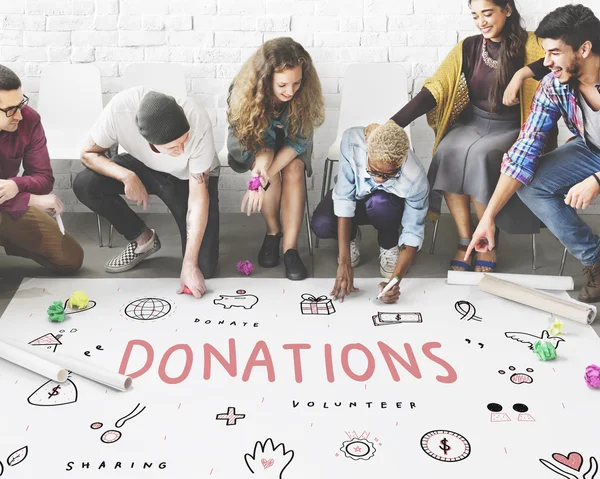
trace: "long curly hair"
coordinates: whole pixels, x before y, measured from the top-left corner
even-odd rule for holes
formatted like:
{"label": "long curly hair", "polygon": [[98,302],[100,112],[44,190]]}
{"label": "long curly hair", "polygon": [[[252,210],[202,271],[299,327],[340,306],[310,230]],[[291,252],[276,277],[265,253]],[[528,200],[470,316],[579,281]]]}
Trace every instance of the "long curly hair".
{"label": "long curly hair", "polygon": [[[490,0],[497,6],[505,10],[510,6],[511,16],[507,17],[502,33],[502,38],[498,63],[494,82],[488,96],[489,107],[492,112],[497,110],[503,107],[502,101],[504,92],[516,71],[524,66],[525,56],[525,45],[527,41],[527,32],[524,27],[522,22],[522,18],[516,7],[514,0]],[[469,7],[471,4],[471,0],[469,0]]]}
{"label": "long curly hair", "polygon": [[243,65],[231,84],[227,100],[228,107],[227,118],[233,132],[245,149],[255,151],[264,146],[262,139],[269,126],[269,119],[276,111],[277,100],[273,92],[273,77],[275,73],[302,66],[302,79],[299,89],[287,104],[288,112],[288,135],[293,138],[299,134],[307,138],[324,120],[324,102],[320,81],[310,56],[303,46],[288,37],[280,37],[265,42]]}

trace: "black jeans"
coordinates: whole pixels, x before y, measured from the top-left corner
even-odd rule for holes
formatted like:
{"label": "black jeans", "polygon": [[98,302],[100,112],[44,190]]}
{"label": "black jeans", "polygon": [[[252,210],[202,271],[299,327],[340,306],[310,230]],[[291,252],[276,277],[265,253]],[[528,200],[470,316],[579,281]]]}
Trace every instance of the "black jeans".
{"label": "black jeans", "polygon": [[[119,181],[86,168],[78,174],[73,183],[73,189],[76,196],[81,202],[94,212],[107,219],[127,240],[131,241],[140,235],[146,227],[145,223],[129,206],[121,195],[124,195],[124,185]],[[188,207],[189,181],[177,178],[169,174],[153,170],[129,154],[122,154],[111,158],[115,163],[134,172],[145,186],[148,194],[158,196],[170,210],[179,228],[182,246],[182,256],[186,251],[186,218]],[[198,258],[198,265],[205,278],[213,277],[217,265],[219,253],[219,216],[218,177],[210,177],[208,186],[210,199],[208,220]]]}

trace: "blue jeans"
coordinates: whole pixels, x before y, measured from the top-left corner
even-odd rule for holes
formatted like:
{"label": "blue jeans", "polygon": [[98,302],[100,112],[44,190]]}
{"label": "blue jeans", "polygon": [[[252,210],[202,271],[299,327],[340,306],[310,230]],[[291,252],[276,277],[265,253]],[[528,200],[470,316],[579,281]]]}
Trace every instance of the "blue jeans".
{"label": "blue jeans", "polygon": [[600,241],[598,236],[594,234],[589,226],[580,218],[575,209],[565,204],[564,199],[570,188],[600,170],[600,152],[591,150],[581,138],[577,138],[540,157],[534,178],[530,184],[519,189],[518,194],[521,199],[561,242],[573,256],[580,260],[585,267],[600,262]]}

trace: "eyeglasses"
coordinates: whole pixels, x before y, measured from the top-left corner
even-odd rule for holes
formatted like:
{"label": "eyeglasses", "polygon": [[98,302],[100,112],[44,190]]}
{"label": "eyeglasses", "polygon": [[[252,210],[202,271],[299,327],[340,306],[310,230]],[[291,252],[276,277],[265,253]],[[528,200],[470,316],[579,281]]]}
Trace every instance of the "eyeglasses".
{"label": "eyeglasses", "polygon": [[397,178],[399,177],[401,173],[401,169],[400,168],[394,173],[384,173],[374,170],[367,168],[366,170],[369,175],[373,177],[377,177],[386,180]]}
{"label": "eyeglasses", "polygon": [[27,105],[29,101],[29,97],[25,95],[23,95],[23,99],[19,105],[10,107],[6,109],[4,109],[0,108],[0,111],[4,112],[6,116],[6,117],[10,118],[16,114],[17,110],[21,110]]}

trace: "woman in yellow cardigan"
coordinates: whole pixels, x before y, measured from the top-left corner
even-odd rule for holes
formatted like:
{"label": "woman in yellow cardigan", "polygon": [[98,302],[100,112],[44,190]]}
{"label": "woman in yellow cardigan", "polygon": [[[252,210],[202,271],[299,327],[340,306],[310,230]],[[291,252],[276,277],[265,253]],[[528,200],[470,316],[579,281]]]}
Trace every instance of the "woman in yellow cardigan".
{"label": "woman in yellow cardigan", "polygon": [[[473,203],[478,219],[482,215],[498,181],[502,156],[512,145],[518,136],[521,124],[525,122],[539,80],[549,71],[543,65],[544,52],[533,33],[529,33],[521,26],[521,18],[513,0],[469,0],[474,22],[481,34],[466,38],[453,48],[434,75],[425,82],[422,90],[391,119],[403,128],[424,113],[435,134],[433,158],[428,174],[431,187],[430,204],[430,216],[439,217],[443,195],[457,227],[459,238],[458,248],[450,267],[455,270],[472,270],[472,262],[466,263],[463,258],[473,232],[470,215],[470,204]],[[497,227],[509,233],[530,234],[539,232],[540,222],[515,194],[496,219]],[[488,272],[496,269],[496,250],[477,255],[474,270]],[[518,90],[520,98],[519,104],[514,100]]]}

